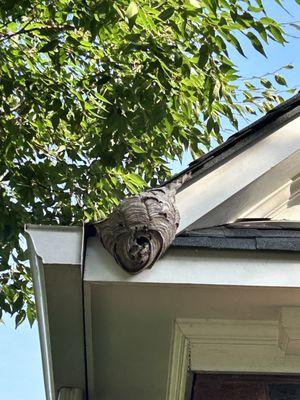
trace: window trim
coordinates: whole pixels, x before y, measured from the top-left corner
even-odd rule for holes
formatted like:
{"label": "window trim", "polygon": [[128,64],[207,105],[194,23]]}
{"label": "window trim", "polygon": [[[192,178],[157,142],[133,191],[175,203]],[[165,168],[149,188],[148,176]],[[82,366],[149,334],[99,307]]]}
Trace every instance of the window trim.
{"label": "window trim", "polygon": [[237,320],[215,319],[177,319],[174,324],[173,335],[169,366],[170,364],[166,400],[190,400],[190,391],[187,384],[189,373],[204,372],[233,373],[300,374],[300,352],[297,346],[293,346],[293,351],[285,345],[288,341],[287,336],[300,343],[300,330],[299,319],[287,321],[290,317],[294,317],[296,312],[300,315],[300,308],[292,307],[283,307],[278,321],[268,320]]}

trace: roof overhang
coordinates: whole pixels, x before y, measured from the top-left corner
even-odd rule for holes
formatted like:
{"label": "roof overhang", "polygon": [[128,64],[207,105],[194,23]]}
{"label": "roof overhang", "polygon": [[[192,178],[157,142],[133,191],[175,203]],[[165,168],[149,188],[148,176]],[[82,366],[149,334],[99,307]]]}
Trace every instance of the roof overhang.
{"label": "roof overhang", "polygon": [[[115,400],[122,398],[149,400],[156,398],[183,399],[180,395],[173,397],[169,375],[174,332],[182,325],[188,332],[193,320],[198,319],[196,325],[208,319],[232,321],[247,319],[248,323],[241,330],[247,331],[246,326],[256,320],[268,321],[274,334],[281,306],[300,307],[300,256],[298,252],[232,251],[172,247],[152,268],[137,275],[130,275],[120,268],[95,236],[85,237],[81,227],[56,227],[28,226],[26,230],[28,235],[33,269],[46,386],[49,400],[56,400],[58,392],[67,394],[59,399],[69,398],[67,390],[88,390],[90,400],[103,399]],[[285,364],[284,368],[288,369],[290,364]],[[196,359],[193,365],[198,365]]]}

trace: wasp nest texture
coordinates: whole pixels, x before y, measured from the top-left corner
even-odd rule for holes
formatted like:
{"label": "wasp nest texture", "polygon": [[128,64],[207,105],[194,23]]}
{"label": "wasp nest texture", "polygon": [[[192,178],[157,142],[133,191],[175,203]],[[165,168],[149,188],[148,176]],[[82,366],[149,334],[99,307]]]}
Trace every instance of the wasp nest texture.
{"label": "wasp nest texture", "polygon": [[95,224],[96,229],[103,245],[113,256],[117,262],[129,273],[134,274],[152,266],[164,253],[174,239],[179,224],[180,216],[175,204],[175,195],[180,186],[190,177],[186,175],[163,187],[149,190],[141,193],[140,195],[125,199],[120,204],[106,219]]}

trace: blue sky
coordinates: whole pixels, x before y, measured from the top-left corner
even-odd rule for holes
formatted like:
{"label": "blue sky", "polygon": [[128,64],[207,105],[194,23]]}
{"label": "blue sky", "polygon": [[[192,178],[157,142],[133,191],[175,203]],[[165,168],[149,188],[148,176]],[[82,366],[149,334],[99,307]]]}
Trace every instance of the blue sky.
{"label": "blue sky", "polygon": [[24,323],[16,330],[14,326],[14,320],[5,317],[5,325],[0,323],[0,381],[1,393],[0,398],[4,400],[45,400],[39,342],[37,324],[36,322],[31,330],[28,323]]}
{"label": "blue sky", "polygon": [[[37,325],[36,322],[31,330],[27,322],[22,324],[16,331],[14,327],[14,321],[5,317],[5,324],[0,324],[0,375],[1,399],[10,400],[45,400],[43,384],[42,370]],[[295,65],[294,70],[289,70],[283,71],[290,87],[296,86],[300,87],[300,39],[291,39],[289,43],[284,47],[274,44],[266,48],[267,60],[248,45],[246,53],[248,58],[244,59],[237,54],[233,60],[240,68],[242,75],[248,77],[248,76],[259,75],[276,70],[282,66],[290,63]],[[277,20],[281,22],[293,21],[300,21],[300,6],[297,7],[294,0],[283,0],[283,3],[293,16],[289,15],[280,8],[274,5],[275,1],[266,0],[264,3],[269,4],[269,14]],[[184,168],[191,159],[187,154],[184,156],[183,165],[178,162],[172,164],[173,171],[177,172]],[[300,36],[300,32],[294,31],[294,34]]]}

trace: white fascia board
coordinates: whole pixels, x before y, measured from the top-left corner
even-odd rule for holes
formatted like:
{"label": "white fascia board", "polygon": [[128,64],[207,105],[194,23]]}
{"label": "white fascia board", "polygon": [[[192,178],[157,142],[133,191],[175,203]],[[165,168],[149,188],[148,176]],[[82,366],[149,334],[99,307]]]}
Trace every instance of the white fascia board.
{"label": "white fascia board", "polygon": [[60,265],[58,264],[71,265],[81,265],[83,233],[83,227],[73,226],[62,226],[40,225],[33,225],[29,224],[25,226],[25,231],[31,238],[35,251],[42,259],[44,264],[53,264]]}
{"label": "white fascia board", "polygon": [[272,252],[230,251],[216,251],[192,249],[169,249],[165,255],[150,269],[144,271],[140,274],[130,275],[121,268],[103,247],[98,238],[94,237],[88,239],[87,246],[84,278],[84,282],[92,282],[134,284],[167,284],[176,285],[180,284],[189,285],[217,285],[269,287],[300,287],[300,258],[298,254]]}
{"label": "white fascia board", "polygon": [[46,288],[41,257],[37,254],[33,240],[30,234],[25,229],[30,259],[30,265],[33,278],[35,296],[35,300],[37,313],[39,334],[42,361],[45,392],[46,400],[56,400],[55,391],[55,387],[53,373],[52,357],[49,330],[49,322],[46,295]]}
{"label": "white fascia board", "polygon": [[181,218],[178,232],[182,231],[187,228],[216,207],[221,204],[284,160],[300,149],[300,125],[299,118],[297,118],[286,125],[235,156],[185,188],[176,195],[176,202]]}

